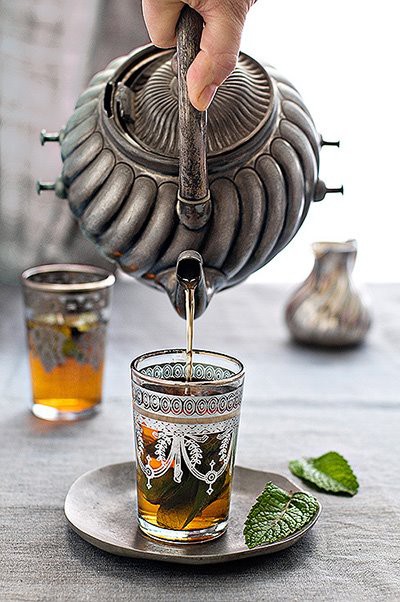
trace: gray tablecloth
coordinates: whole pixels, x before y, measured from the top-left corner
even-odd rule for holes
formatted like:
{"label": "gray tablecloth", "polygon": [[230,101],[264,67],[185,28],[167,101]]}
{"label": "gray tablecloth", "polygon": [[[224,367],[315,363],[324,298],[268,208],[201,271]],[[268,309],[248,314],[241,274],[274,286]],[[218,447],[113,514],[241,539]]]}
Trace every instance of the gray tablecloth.
{"label": "gray tablecloth", "polygon": [[302,455],[318,455],[331,449],[339,451],[349,459],[360,479],[360,492],[354,499],[318,494],[324,511],[316,527],[297,545],[279,554],[226,565],[196,568],[114,557],[89,545],[69,529],[63,515],[63,500],[70,485],[81,473],[102,465],[132,458],[129,360],[142,351],[183,344],[184,324],[171,310],[167,297],[130,282],[117,284],[110,329],[104,403],[101,413],[93,419],[62,427],[38,420],[29,414],[30,390],[22,320],[22,303],[16,289],[4,287],[1,292],[0,425],[0,600],[137,600],[306,600],[398,600],[400,596],[399,500],[400,496],[400,404],[400,286],[375,286],[370,288],[376,323],[366,346],[343,352],[324,352],[296,347],[289,342],[281,315],[288,288],[246,285],[219,295],[196,325],[196,346],[228,352],[240,357],[246,364],[247,376],[237,461],[241,465],[288,474],[287,461]]}

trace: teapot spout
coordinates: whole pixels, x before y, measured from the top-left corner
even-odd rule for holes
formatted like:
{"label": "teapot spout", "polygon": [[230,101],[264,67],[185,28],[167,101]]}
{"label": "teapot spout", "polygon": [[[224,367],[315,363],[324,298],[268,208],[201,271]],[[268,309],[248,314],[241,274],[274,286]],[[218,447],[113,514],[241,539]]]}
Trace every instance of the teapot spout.
{"label": "teapot spout", "polygon": [[195,312],[195,318],[202,314],[206,308],[213,292],[209,295],[207,290],[202,257],[197,251],[189,250],[181,253],[178,258],[176,266],[176,282],[173,303],[176,310],[181,317],[185,318],[185,295],[187,290],[194,289]]}
{"label": "teapot spout", "polygon": [[195,318],[201,316],[207,307],[215,291],[219,289],[225,280],[224,276],[216,270],[208,268],[204,269],[202,256],[196,251],[192,250],[186,250],[179,255],[175,269],[170,269],[157,276],[157,283],[167,292],[171,302],[180,317],[185,318],[185,291],[189,289],[194,289],[195,313]]}

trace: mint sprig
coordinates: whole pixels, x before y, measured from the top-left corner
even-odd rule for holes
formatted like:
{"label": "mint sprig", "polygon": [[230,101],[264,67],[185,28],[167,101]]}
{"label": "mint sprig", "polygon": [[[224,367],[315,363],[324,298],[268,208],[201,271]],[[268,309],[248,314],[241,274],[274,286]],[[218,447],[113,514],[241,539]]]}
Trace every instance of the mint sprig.
{"label": "mint sprig", "polygon": [[331,451],[317,458],[304,458],[289,462],[289,468],[293,474],[315,485],[324,491],[336,493],[345,493],[353,496],[358,492],[359,486],[358,481],[349,464],[345,458],[336,452]]}
{"label": "mint sprig", "polygon": [[246,544],[250,549],[263,544],[270,544],[283,539],[302,529],[312,519],[319,509],[319,503],[313,496],[303,492],[288,493],[269,481],[248,514],[243,531]]}

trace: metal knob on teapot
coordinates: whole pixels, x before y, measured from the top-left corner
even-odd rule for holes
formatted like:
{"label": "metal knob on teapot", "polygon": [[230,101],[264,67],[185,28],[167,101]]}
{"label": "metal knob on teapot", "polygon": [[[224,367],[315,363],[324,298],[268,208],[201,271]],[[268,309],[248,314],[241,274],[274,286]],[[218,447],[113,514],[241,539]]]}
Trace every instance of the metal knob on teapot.
{"label": "metal knob on teapot", "polygon": [[178,313],[183,317],[185,312],[176,272],[177,259],[183,251],[191,251],[192,262],[202,262],[196,317],[204,311],[213,293],[238,284],[267,263],[293,239],[307,215],[311,202],[322,200],[329,190],[318,178],[320,148],[325,144],[297,90],[270,65],[263,66],[244,53],[240,53],[237,66],[217,92],[207,114],[198,112],[188,101],[185,73],[198,52],[203,23],[198,14],[187,7],[181,13],[177,33],[177,53],[148,45],[114,61],[94,77],[79,98],[73,114],[59,135],[42,133],[42,144],[48,139],[60,141],[63,164],[62,176],[53,184],[38,184],[38,190],[54,188],[57,195],[66,198],[85,235],[94,241],[101,252],[132,276],[168,293]]}

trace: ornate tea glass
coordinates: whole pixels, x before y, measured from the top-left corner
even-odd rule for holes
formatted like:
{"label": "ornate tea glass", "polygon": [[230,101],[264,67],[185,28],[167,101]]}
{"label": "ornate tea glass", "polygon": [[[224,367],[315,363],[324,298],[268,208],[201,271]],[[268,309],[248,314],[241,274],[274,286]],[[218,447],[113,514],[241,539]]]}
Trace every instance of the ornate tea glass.
{"label": "ornate tea glass", "polygon": [[227,528],[240,411],[244,379],[244,367],[238,360],[222,354],[197,350],[193,350],[193,377],[191,381],[185,381],[186,354],[184,350],[166,350],[145,354],[135,359],[131,364],[134,425],[137,465],[137,498],[139,526],[144,533],[157,539],[188,543],[202,541],[220,536]]}
{"label": "ornate tea glass", "polygon": [[38,417],[47,420],[74,420],[91,415],[101,401],[106,327],[109,317],[112,286],[116,278],[104,269],[88,265],[66,264],[54,264],[34,267],[23,272],[22,276],[33,398],[32,413]]}

